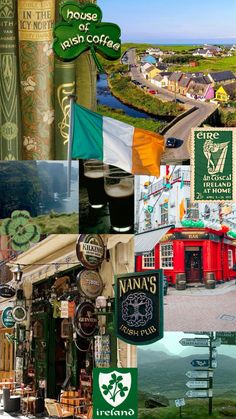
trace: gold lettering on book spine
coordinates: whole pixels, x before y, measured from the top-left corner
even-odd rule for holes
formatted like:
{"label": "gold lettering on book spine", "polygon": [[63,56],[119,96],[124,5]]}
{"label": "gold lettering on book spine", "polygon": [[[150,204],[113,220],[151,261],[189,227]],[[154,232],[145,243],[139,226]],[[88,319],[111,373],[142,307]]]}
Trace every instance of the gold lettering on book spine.
{"label": "gold lettering on book spine", "polygon": [[32,41],[52,41],[53,37],[53,29],[55,13],[55,0],[50,0],[32,1],[18,0],[18,20],[19,36],[19,40]]}
{"label": "gold lettering on book spine", "polygon": [[63,142],[64,146],[68,141],[69,125],[69,121],[70,105],[68,96],[74,93],[75,87],[75,82],[70,82],[72,83],[65,83],[57,87],[57,97],[63,116],[61,120],[58,124],[58,126],[61,135],[64,140]]}

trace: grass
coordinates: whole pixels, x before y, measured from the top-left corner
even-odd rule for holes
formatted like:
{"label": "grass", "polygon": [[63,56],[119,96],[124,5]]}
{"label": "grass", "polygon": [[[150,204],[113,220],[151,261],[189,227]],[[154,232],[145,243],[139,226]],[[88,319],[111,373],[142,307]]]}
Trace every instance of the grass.
{"label": "grass", "polygon": [[[209,418],[208,411],[208,399],[185,399],[186,405],[182,409],[182,418],[189,419],[205,419]],[[213,412],[211,418],[217,419],[230,418],[230,417],[235,418],[236,416],[236,400],[234,397],[230,398],[215,397],[213,400]],[[170,407],[150,409],[144,408],[139,408],[139,419],[175,419],[179,418],[179,409],[174,406],[170,406]]]}
{"label": "grass", "polygon": [[58,214],[51,210],[51,213],[47,215],[41,215],[32,219],[41,229],[41,234],[77,234],[79,230],[79,218],[78,214],[74,213],[70,214]]}
{"label": "grass", "polygon": [[[202,59],[199,61],[197,66],[193,68],[188,66],[171,66],[169,71],[173,71],[177,70],[185,72],[194,71],[203,71],[205,72],[222,71],[226,70],[236,72],[236,54],[235,56],[229,57],[215,57],[206,59]],[[194,61],[194,56],[193,59]]]}
{"label": "grass", "polygon": [[120,75],[116,73],[113,77],[109,78],[109,85],[112,91],[112,93],[124,103],[132,106],[147,113],[157,116],[163,116],[167,115],[171,116],[175,116],[179,114],[183,111],[183,107],[177,104],[170,102],[163,102],[147,93],[146,93],[141,89],[137,87],[131,82],[130,77]]}
{"label": "grass", "polygon": [[166,124],[152,119],[139,118],[128,116],[123,110],[110,108],[110,107],[102,105],[98,105],[97,111],[101,114],[121,121],[131,125],[135,127],[156,132],[160,132],[160,131],[165,125]]}

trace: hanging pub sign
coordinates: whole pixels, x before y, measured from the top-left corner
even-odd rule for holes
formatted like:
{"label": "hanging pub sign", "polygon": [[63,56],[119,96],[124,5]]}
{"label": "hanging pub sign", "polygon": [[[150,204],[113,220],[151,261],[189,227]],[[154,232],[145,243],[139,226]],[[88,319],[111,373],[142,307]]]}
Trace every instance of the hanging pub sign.
{"label": "hanging pub sign", "polygon": [[12,315],[12,307],[7,307],[3,310],[1,318],[2,323],[5,328],[11,328],[15,326],[15,321]]}
{"label": "hanging pub sign", "polygon": [[236,182],[233,173],[233,169],[236,163],[236,155],[235,151],[236,137],[236,128],[198,128],[192,130],[192,134],[191,143],[192,147],[191,160],[191,201],[196,202],[235,201],[236,197]]}
{"label": "hanging pub sign", "polygon": [[87,50],[91,51],[94,60],[99,70],[102,71],[102,67],[98,60],[95,52],[98,52],[107,59],[112,60],[120,59],[121,53],[121,43],[120,38],[121,32],[119,26],[115,24],[102,22],[102,11],[97,5],[93,4],[80,5],[74,1],[70,1],[61,6],[60,11],[62,22],[56,24],[54,28],[54,42],[53,47],[54,51],[59,58],[63,60],[68,61],[75,59],[82,53]]}
{"label": "hanging pub sign", "polygon": [[96,234],[81,234],[78,239],[76,245],[76,252],[78,260],[82,263],[82,265],[88,269],[97,269],[101,264],[104,258],[105,251],[105,247],[102,239],[100,235]]}
{"label": "hanging pub sign", "polygon": [[11,285],[3,284],[5,285],[0,285],[0,297],[7,298],[11,298],[16,295],[16,291]]}
{"label": "hanging pub sign", "polygon": [[86,302],[81,303],[76,309],[74,319],[74,327],[79,336],[86,338],[92,337],[95,333],[97,329],[98,322],[97,317],[95,313],[95,309],[94,304],[91,303],[86,301]]}
{"label": "hanging pub sign", "polygon": [[103,283],[101,277],[97,271],[87,270],[85,269],[78,273],[76,280],[77,280],[79,290],[82,295],[89,298],[94,299],[100,295],[101,295],[103,288]]}
{"label": "hanging pub sign", "polygon": [[26,319],[27,315],[26,309],[22,306],[18,305],[19,306],[15,306],[12,310],[12,316],[15,321],[15,322],[20,323],[24,321]]}
{"label": "hanging pub sign", "polygon": [[121,274],[115,276],[115,294],[116,316],[116,329],[117,337],[128,343],[138,345],[144,345],[149,344],[161,339],[163,336],[163,283],[162,270],[154,270],[140,273]]}

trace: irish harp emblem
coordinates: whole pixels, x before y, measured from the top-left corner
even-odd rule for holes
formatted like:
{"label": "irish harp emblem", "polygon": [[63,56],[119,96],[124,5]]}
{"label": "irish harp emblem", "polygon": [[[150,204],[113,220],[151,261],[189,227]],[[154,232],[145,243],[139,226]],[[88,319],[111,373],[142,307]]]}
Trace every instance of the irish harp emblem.
{"label": "irish harp emblem", "polygon": [[203,146],[203,150],[204,154],[207,159],[207,165],[208,173],[210,174],[214,174],[221,173],[224,171],[224,167],[227,154],[229,141],[227,142],[215,144],[212,140],[207,140]]}

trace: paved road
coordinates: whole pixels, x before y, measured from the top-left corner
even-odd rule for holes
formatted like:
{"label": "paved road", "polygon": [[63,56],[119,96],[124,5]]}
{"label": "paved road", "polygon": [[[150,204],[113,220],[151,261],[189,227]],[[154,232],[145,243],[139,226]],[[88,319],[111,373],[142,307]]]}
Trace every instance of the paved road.
{"label": "paved road", "polygon": [[190,332],[201,331],[210,331],[214,330],[221,331],[236,331],[236,308],[235,304],[236,296],[236,286],[234,281],[231,281],[221,288],[220,287],[215,290],[191,290],[191,293],[184,292],[183,296],[182,291],[174,292],[170,289],[168,290],[169,294],[164,297],[164,324],[165,331],[186,331]]}
{"label": "paved road", "polygon": [[[199,108],[178,122],[166,132],[165,137],[175,137],[184,141],[181,147],[174,149],[168,149],[164,155],[162,161],[164,163],[180,162],[189,158],[190,154],[190,142],[191,128],[199,126],[217,107],[217,106],[211,103],[207,103],[193,100],[181,95],[170,92],[166,89],[157,87],[145,79],[140,71],[139,67],[131,67],[131,72],[132,78],[159,92],[158,96],[161,100],[172,101],[176,98],[180,100],[189,108],[194,106]],[[137,65],[136,58],[136,49],[130,49],[127,53],[129,65]]]}

